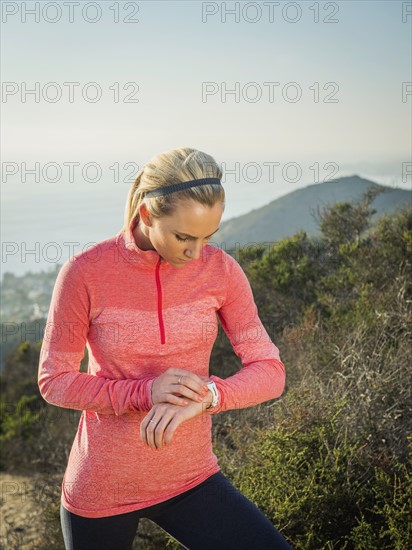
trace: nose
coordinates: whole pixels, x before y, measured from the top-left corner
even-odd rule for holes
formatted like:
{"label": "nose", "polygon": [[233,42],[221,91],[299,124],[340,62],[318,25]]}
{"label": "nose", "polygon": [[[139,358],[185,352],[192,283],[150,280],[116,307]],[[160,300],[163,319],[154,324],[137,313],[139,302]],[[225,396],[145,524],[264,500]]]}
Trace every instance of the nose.
{"label": "nose", "polygon": [[198,244],[199,245],[194,244],[191,248],[185,250],[185,255],[187,258],[194,259],[199,259],[202,251],[203,245],[202,243]]}

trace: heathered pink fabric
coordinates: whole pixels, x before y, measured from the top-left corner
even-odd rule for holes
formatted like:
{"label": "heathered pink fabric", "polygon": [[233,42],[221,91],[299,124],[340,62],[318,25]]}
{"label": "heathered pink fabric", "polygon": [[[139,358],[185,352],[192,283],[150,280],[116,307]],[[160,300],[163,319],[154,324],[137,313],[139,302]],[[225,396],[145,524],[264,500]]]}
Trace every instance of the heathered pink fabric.
{"label": "heathered pink fabric", "polygon": [[[285,382],[285,370],[276,347],[260,321],[249,282],[237,261],[221,249],[206,244],[201,257],[178,269],[168,263],[154,250],[143,251],[137,247],[132,234],[136,218],[126,231],[99,243],[66,261],[58,274],[52,296],[39,363],[38,384],[42,396],[49,404],[82,411],[62,483],[61,503],[70,511],[81,516],[95,518],[120,514],[154,505],[189,490],[220,470],[211,439],[212,414],[252,406],[281,396]],[[151,408],[151,388],[153,380],[170,367],[176,367],[209,377],[216,383],[220,396],[218,406],[178,426],[170,445],[156,452],[142,443],[139,424]],[[243,366],[237,373],[225,379],[209,374],[209,360],[218,329],[217,316]],[[86,346],[88,353],[88,373],[78,371]]]}

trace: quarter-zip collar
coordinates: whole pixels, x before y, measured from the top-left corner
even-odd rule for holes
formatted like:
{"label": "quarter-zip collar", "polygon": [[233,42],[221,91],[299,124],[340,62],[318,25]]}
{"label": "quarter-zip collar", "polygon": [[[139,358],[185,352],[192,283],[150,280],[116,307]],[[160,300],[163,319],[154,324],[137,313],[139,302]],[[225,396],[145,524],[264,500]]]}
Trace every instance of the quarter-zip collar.
{"label": "quarter-zip collar", "polygon": [[143,250],[138,247],[133,236],[133,230],[138,222],[138,218],[136,216],[130,223],[127,231],[119,233],[115,241],[120,248],[121,256],[127,261],[139,267],[154,271],[157,293],[157,309],[159,329],[160,344],[166,344],[166,339],[165,326],[163,318],[162,303],[162,288],[159,270],[161,265],[164,265],[164,270],[167,266],[172,267],[167,263],[163,259],[156,250]]}
{"label": "quarter-zip collar", "polygon": [[133,236],[133,231],[138,222],[138,217],[136,217],[131,220],[127,231],[119,233],[116,240],[117,245],[120,247],[122,256],[131,263],[144,268],[152,269],[161,264],[166,268],[166,266],[171,267],[159,254],[156,250],[143,250],[138,247]]}

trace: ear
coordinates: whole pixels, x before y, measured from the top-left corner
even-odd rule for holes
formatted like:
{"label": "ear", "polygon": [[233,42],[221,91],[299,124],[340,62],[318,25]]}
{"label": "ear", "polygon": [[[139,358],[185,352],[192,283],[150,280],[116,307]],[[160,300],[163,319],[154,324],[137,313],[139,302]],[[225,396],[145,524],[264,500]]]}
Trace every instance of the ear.
{"label": "ear", "polygon": [[140,205],[139,210],[139,214],[140,218],[146,226],[147,226],[151,227],[152,225],[150,217],[150,213],[149,213],[145,204],[144,203]]}

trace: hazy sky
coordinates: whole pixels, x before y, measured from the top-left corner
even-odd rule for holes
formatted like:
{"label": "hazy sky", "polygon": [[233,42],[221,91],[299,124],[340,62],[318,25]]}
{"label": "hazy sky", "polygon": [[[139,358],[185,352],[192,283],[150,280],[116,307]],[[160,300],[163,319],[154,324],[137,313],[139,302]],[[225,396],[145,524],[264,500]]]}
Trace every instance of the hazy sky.
{"label": "hazy sky", "polygon": [[[238,170],[240,177],[226,175],[228,185],[245,185],[256,178],[269,179],[269,163],[273,163],[273,199],[293,189],[330,177],[355,173],[408,188],[402,180],[402,162],[410,161],[412,89],[402,102],[402,83],[411,81],[411,28],[412,8],[407,2],[387,1],[308,2],[202,2],[198,1],[94,2],[2,2],[2,29],[3,133],[2,161],[16,163],[15,181],[21,181],[22,163],[39,162],[41,168],[49,162],[80,162],[79,178],[83,164],[98,162],[102,170],[102,183],[113,182],[114,163],[133,162],[140,166],[158,152],[180,146],[189,146],[208,151],[227,170]],[[69,169],[62,166],[62,179],[68,179]],[[37,87],[40,96],[23,92]],[[121,176],[129,171],[120,167]],[[228,93],[238,88],[239,95]],[[56,176],[50,168],[49,178]],[[14,179],[8,174],[7,184]]]}

